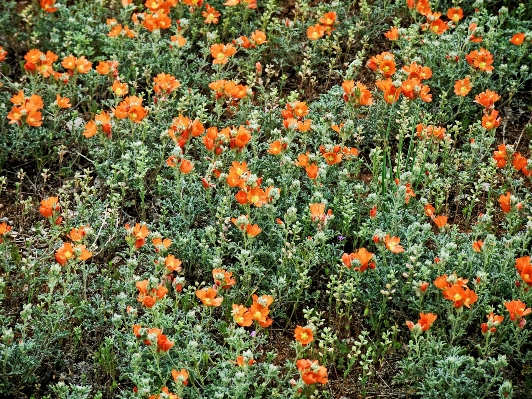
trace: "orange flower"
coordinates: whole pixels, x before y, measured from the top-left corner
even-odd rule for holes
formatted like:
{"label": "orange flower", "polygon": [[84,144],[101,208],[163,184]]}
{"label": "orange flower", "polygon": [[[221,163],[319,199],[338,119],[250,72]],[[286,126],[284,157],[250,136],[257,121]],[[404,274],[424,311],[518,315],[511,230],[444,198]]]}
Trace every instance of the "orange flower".
{"label": "orange flower", "polygon": [[[308,115],[309,111],[309,109],[306,103],[307,102],[302,102],[298,101],[293,104],[293,112],[294,116],[298,118],[302,118]],[[289,104],[287,104],[287,109],[289,106]]]}
{"label": "orange flower", "polygon": [[237,360],[232,363],[234,363],[239,366],[242,367],[246,366],[247,365],[251,366],[252,365],[256,362],[255,361],[254,359],[247,359],[243,356],[237,356]]}
{"label": "orange flower", "polygon": [[252,297],[253,299],[253,303],[249,310],[253,320],[257,321],[261,327],[268,327],[272,324],[273,320],[268,317],[269,313],[269,307],[273,302],[273,298],[268,295],[261,295],[259,298],[255,293]]}
{"label": "orange flower", "polygon": [[147,399],[179,399],[178,395],[171,393],[167,387],[163,387],[161,391],[161,394],[156,394],[152,395]]}
{"label": "orange flower", "polygon": [[500,195],[498,202],[500,203],[501,208],[504,213],[509,213],[511,210],[511,194],[512,193],[508,192],[504,195]]}
{"label": "orange flower", "polygon": [[255,44],[259,45],[263,44],[267,42],[266,38],[266,34],[263,31],[257,30],[251,34],[251,38],[252,40]]}
{"label": "orange flower", "polygon": [[[166,352],[174,346],[174,342],[170,341],[166,335],[160,334],[157,338],[157,350],[159,351]],[[176,397],[177,399],[177,395],[175,395]]]}
{"label": "orange flower", "polygon": [[[177,43],[178,48],[179,47],[183,47],[187,42],[187,41],[183,36],[179,35],[174,35],[170,37],[172,43]],[[172,49],[172,46],[169,47]]]}
{"label": "orange flower", "polygon": [[121,97],[127,94],[128,92],[128,87],[127,83],[121,83],[117,80],[113,81],[112,90],[117,96]]}
{"label": "orange flower", "polygon": [[210,46],[210,50],[211,54],[214,59],[212,64],[227,64],[229,57],[235,54],[237,50],[232,44],[214,44]]}
{"label": "orange flower", "polygon": [[516,152],[512,155],[513,157],[512,164],[514,168],[515,169],[519,171],[520,170],[521,170],[527,166],[528,160],[524,157],[518,152]]}
{"label": "orange flower", "polygon": [[173,255],[168,255],[165,260],[165,264],[166,268],[170,271],[174,271],[179,272],[183,269],[181,268],[182,262]]}
{"label": "orange flower", "polygon": [[497,166],[497,167],[502,168],[506,165],[506,161],[507,157],[506,148],[505,144],[502,144],[498,145],[498,151],[494,151],[494,158],[496,162]]}
{"label": "orange flower", "polygon": [[433,95],[429,94],[430,88],[429,86],[421,84],[420,78],[413,77],[406,80],[402,83],[401,88],[402,92],[406,97],[410,99],[414,99],[418,97],[423,101],[428,102],[432,102],[432,96]]}
{"label": "orange flower", "polygon": [[332,27],[335,23],[337,16],[336,12],[332,11],[324,14],[319,20],[320,23],[326,27]]}
{"label": "orange flower", "polygon": [[399,237],[391,237],[388,233],[385,238],[385,244],[388,249],[392,252],[396,254],[404,252],[404,250],[403,246],[399,245],[400,239]]}
{"label": "orange flower", "polygon": [[491,65],[493,62],[493,58],[491,54],[487,49],[481,48],[479,51],[475,50],[470,53],[466,55],[466,61],[472,66],[482,71],[490,72],[494,69]]}
{"label": "orange flower", "polygon": [[307,167],[308,165],[309,157],[310,153],[307,152],[306,154],[302,154],[298,155],[297,160],[295,163],[296,166],[303,167]]}
{"label": "orange flower", "polygon": [[482,118],[482,125],[485,129],[489,130],[497,128],[500,124],[500,117],[498,117],[498,111],[494,110],[493,109],[489,115],[484,115]]}
{"label": "orange flower", "polygon": [[325,208],[325,204],[323,203],[314,203],[309,205],[311,215],[311,219],[312,221],[319,220],[324,214]]}
{"label": "orange flower", "polygon": [[437,315],[432,313],[420,313],[420,318],[418,321],[423,331],[427,331],[431,326],[433,322],[437,319]]}
{"label": "orange flower", "polygon": [[61,64],[65,69],[70,70],[74,70],[76,66],[76,63],[77,59],[75,56],[71,55],[69,55],[62,60]]}
{"label": "orange flower", "polygon": [[234,145],[238,147],[243,148],[251,139],[251,135],[249,131],[241,125],[238,129],[234,138]]}
{"label": "orange flower", "polygon": [[57,9],[58,8],[54,7],[55,3],[55,0],[40,0],[39,4],[42,9],[46,12],[48,13],[52,13],[57,11]]}
{"label": "orange flower", "polygon": [[483,334],[492,334],[496,332],[496,327],[504,320],[504,316],[496,315],[492,312],[486,316],[488,320],[488,323],[482,323],[481,326],[481,330]]}
{"label": "orange flower", "polygon": [[531,313],[532,309],[526,308],[526,304],[519,300],[513,300],[504,304],[510,315],[510,319],[516,323],[519,328],[523,328],[526,323],[524,317]]}
{"label": "orange flower", "polygon": [[237,187],[241,186],[244,180],[242,177],[246,174],[247,170],[247,166],[248,166],[246,162],[241,162],[241,163],[233,161],[231,166],[229,170],[229,173],[227,177],[227,182],[230,187]]}
{"label": "orange flower", "polygon": [[256,187],[248,191],[247,195],[247,199],[248,203],[255,205],[256,207],[260,207],[268,203],[269,199],[264,190],[259,187]]}
{"label": "orange flower", "polygon": [[67,97],[63,97],[63,99],[58,93],[56,96],[56,104],[61,108],[70,108],[71,106],[70,101]]}
{"label": "orange flower", "polygon": [[387,78],[391,77],[396,71],[396,65],[394,61],[395,60],[383,60],[379,65],[379,69],[383,76]]}
{"label": "orange flower", "polygon": [[444,298],[449,300],[454,301],[454,307],[459,308],[465,305],[466,307],[470,308],[471,305],[476,302],[478,298],[474,291],[466,287],[466,288],[459,284],[455,284],[450,287],[445,289],[443,292]]}
{"label": "orange flower", "polygon": [[62,266],[66,264],[68,260],[75,258],[74,247],[73,249],[72,244],[67,242],[68,243],[64,243],[61,247],[56,250],[55,254],[55,258],[58,263]]}
{"label": "orange flower", "polygon": [[262,230],[257,224],[248,224],[246,227],[246,234],[251,237],[254,237],[258,235]]}
{"label": "orange flower", "polygon": [[393,27],[392,29],[384,33],[385,37],[392,41],[394,41],[398,39],[399,37],[399,32],[397,27]]}
{"label": "orange flower", "polygon": [[232,287],[236,282],[232,276],[232,272],[229,272],[223,269],[214,269],[212,270],[212,274],[214,281],[214,283],[218,286],[224,289],[228,289]]}
{"label": "orange flower", "polygon": [[486,108],[492,108],[494,107],[494,103],[500,99],[501,97],[495,92],[488,89],[484,92],[481,93],[475,97],[475,102],[485,107]]}
{"label": "orange flower", "polygon": [[91,69],[92,67],[92,63],[87,60],[84,56],[82,56],[76,60],[76,65],[75,70],[79,73],[84,74],[88,73]]}
{"label": "orange flower", "polygon": [[[410,183],[406,183],[405,186],[406,190],[405,195],[405,204],[407,204],[410,202],[410,198],[415,197],[416,195],[416,194],[412,188],[412,186]],[[445,129],[444,130],[445,132]]]}
{"label": "orange flower", "polygon": [[[4,222],[0,224],[0,236],[7,235],[7,232],[8,234],[10,230],[11,232],[11,226],[10,226],[5,222]],[[0,243],[2,243],[2,239],[0,237]]]}
{"label": "orange flower", "polygon": [[313,163],[305,167],[305,169],[307,176],[311,179],[316,179],[318,175],[319,169],[316,163]]}
{"label": "orange flower", "polygon": [[222,16],[221,15],[216,9],[208,4],[206,4],[206,10],[202,12],[202,16],[205,18],[204,23],[207,24],[218,24],[219,20],[218,17]]}
{"label": "orange flower", "polygon": [[115,78],[118,76],[118,72],[117,68],[119,64],[117,61],[101,61],[96,68],[96,71],[101,75],[107,75],[111,73],[112,73]]}
{"label": "orange flower", "polygon": [[137,301],[143,303],[147,308],[151,308],[155,305],[156,301],[162,299],[168,293],[168,289],[165,287],[160,285],[156,288],[152,288],[148,293],[148,289],[149,281],[147,280],[144,280],[136,282],[136,287],[139,291],[139,296],[137,297]]}
{"label": "orange flower", "polygon": [[326,30],[325,26],[319,24],[315,24],[315,25],[309,27],[307,31],[307,38],[310,40],[317,40],[322,37],[323,37],[326,31]]}
{"label": "orange flower", "polygon": [[457,8],[449,8],[447,12],[447,17],[452,21],[455,23],[456,23],[462,19],[463,17],[463,10],[459,7],[455,7]]}
{"label": "orange flower", "polygon": [[208,288],[201,289],[196,291],[196,295],[202,302],[205,306],[212,307],[216,307],[220,306],[223,300],[223,298],[221,297],[217,297],[217,291],[210,287]]}
{"label": "orange flower", "polygon": [[327,370],[324,366],[320,366],[317,360],[312,361],[308,359],[299,359],[296,363],[299,372],[304,383],[308,385],[312,385],[317,383],[324,384],[328,383]]}
{"label": "orange flower", "polygon": [[[373,101],[371,93],[366,86],[359,82],[355,82],[351,80],[347,81],[343,81],[342,88],[344,92],[343,97],[346,102],[352,103],[353,106],[367,106],[372,105]],[[395,72],[395,63],[392,62],[394,66],[393,72]]]}
{"label": "orange flower", "polygon": [[26,123],[30,126],[37,127],[42,125],[42,116],[41,112],[35,111],[31,111],[27,114]]}
{"label": "orange flower", "polygon": [[280,140],[276,140],[270,144],[269,150],[267,152],[273,155],[277,155],[281,153],[283,149],[284,147],[285,149],[286,145],[285,143],[284,146]]}
{"label": "orange flower", "polygon": [[180,87],[180,82],[173,76],[169,74],[161,73],[154,78],[155,85],[154,88],[155,93],[159,94],[160,91],[168,95],[175,90]]}
{"label": "orange flower", "polygon": [[436,18],[430,22],[429,29],[436,34],[439,35],[443,34],[448,28],[448,27],[447,23],[443,21],[439,18]]}
{"label": "orange flower", "polygon": [[78,244],[74,248],[79,255],[77,256],[77,260],[84,261],[92,257],[92,252],[91,252],[87,250],[85,245]]}
{"label": "orange flower", "polygon": [[4,50],[2,46],[0,46],[0,62],[4,61],[6,59],[8,52]]}
{"label": "orange flower", "polygon": [[426,205],[425,205],[424,209],[426,217],[427,216],[432,217],[434,215],[435,209],[430,203]]}
{"label": "orange flower", "polygon": [[356,253],[346,254],[345,252],[342,256],[342,261],[346,267],[351,268],[352,266],[352,261],[357,260],[358,265],[353,270],[363,272],[368,268],[375,269],[375,263],[373,262],[370,263],[373,259],[374,254],[368,251],[363,247],[358,249]]}
{"label": "orange flower", "polygon": [[459,80],[456,81],[454,87],[454,93],[459,96],[465,96],[469,93],[472,88],[472,85],[469,79],[469,77],[466,77],[465,79]]}
{"label": "orange flower", "polygon": [[254,301],[254,302],[249,309],[252,319],[261,323],[266,323],[268,319],[269,311],[269,310],[268,306],[265,306],[259,303]]}
{"label": "orange flower", "polygon": [[433,219],[432,219],[438,228],[443,228],[447,223],[448,217],[446,216],[436,216],[438,217],[433,217]]}
{"label": "orange flower", "polygon": [[[416,9],[420,14],[424,16],[429,16],[427,15],[431,14],[430,4],[428,0],[418,0],[416,5]],[[406,0],[408,1],[410,0]]]}
{"label": "orange flower", "polygon": [[514,34],[512,38],[510,40],[511,43],[517,46],[519,46],[523,44],[525,38],[525,34],[523,33],[516,33],[518,34]]}
{"label": "orange flower", "polygon": [[445,274],[436,278],[434,281],[434,285],[441,290],[444,290],[453,286],[454,285],[458,285],[466,289],[468,280],[467,279],[459,278],[457,277],[456,273],[453,273],[453,274],[449,276]]}
{"label": "orange flower", "polygon": [[180,165],[180,169],[181,173],[186,174],[190,173],[193,169],[194,168],[194,164],[192,162],[185,159],[182,159]]}
{"label": "orange flower", "polygon": [[128,118],[132,121],[136,123],[140,123],[147,113],[146,109],[142,105],[142,98],[135,96],[127,96],[113,111],[115,116],[119,119],[123,119]]}
{"label": "orange flower", "polygon": [[157,237],[152,239],[152,243],[155,247],[155,251],[158,252],[161,250],[167,250],[170,246],[172,243],[172,241],[170,239],[166,238],[164,240],[161,238]]}
{"label": "orange flower", "polygon": [[128,118],[132,121],[136,123],[141,123],[142,119],[143,120],[147,113],[145,108],[139,105],[136,105],[131,107],[128,113]]}
{"label": "orange flower", "polygon": [[305,346],[311,342],[313,341],[313,332],[311,328],[306,327],[304,328],[298,325],[295,329],[294,334],[295,339],[300,342],[303,346]]}
{"label": "orange flower", "polygon": [[128,232],[130,238],[131,236],[134,241],[134,245],[137,249],[141,247],[145,244],[145,239],[150,233],[148,229],[145,224],[136,223],[135,227],[132,230],[129,225],[130,224],[126,224],[125,227]]}
{"label": "orange flower", "polygon": [[243,327],[248,327],[249,325],[250,327],[253,322],[253,317],[250,311],[245,307],[241,305],[233,304],[232,307],[232,313],[234,321],[239,325]]}
{"label": "orange flower", "polygon": [[142,303],[147,307],[150,308],[154,306],[156,299],[148,295],[147,288],[149,281],[147,280],[144,280],[136,282],[136,287],[139,291],[139,295],[137,298],[138,301]]}
{"label": "orange flower", "polygon": [[175,382],[180,383],[183,385],[187,385],[188,383],[188,379],[189,375],[187,371],[183,368],[178,372],[177,370],[173,369],[171,372],[172,378],[173,378]]}
{"label": "orange flower", "polygon": [[52,217],[54,213],[59,211],[60,209],[58,198],[59,197],[50,197],[46,199],[41,201],[39,211],[41,215],[47,218],[48,218]]}
{"label": "orange flower", "polygon": [[401,87],[396,87],[394,86],[391,78],[383,80],[377,80],[376,85],[379,89],[383,91],[384,100],[388,103],[391,104],[397,101],[402,91]]}
{"label": "orange flower", "polygon": [[474,241],[472,245],[473,250],[477,252],[481,252],[482,249],[484,245],[484,242],[481,240],[476,240],[478,241]]}
{"label": "orange flower", "polygon": [[371,69],[376,72],[379,68],[381,63],[388,60],[394,60],[394,56],[392,53],[388,52],[381,52],[383,53],[377,55],[370,58],[366,65]]}
{"label": "orange flower", "polygon": [[433,313],[420,313],[419,316],[420,317],[416,325],[414,325],[411,321],[407,321],[406,324],[411,331],[416,328],[418,328],[422,331],[426,331],[429,330],[434,321],[437,319],[437,315]]}
{"label": "orange flower", "polygon": [[515,267],[520,275],[520,276],[527,285],[532,286],[532,266],[530,262],[530,256],[526,256],[516,259]]}

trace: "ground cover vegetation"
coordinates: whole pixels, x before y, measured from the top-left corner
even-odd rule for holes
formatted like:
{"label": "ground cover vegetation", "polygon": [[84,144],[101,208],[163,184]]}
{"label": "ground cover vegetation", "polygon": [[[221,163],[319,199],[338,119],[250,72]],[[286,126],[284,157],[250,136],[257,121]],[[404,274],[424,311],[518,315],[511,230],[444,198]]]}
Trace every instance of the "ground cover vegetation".
{"label": "ground cover vegetation", "polygon": [[529,2],[440,0],[356,0],[352,1],[276,0],[5,0],[0,7],[0,396],[20,398],[359,398],[370,397],[477,398],[523,398],[532,396],[532,264],[531,122],[532,8]]}

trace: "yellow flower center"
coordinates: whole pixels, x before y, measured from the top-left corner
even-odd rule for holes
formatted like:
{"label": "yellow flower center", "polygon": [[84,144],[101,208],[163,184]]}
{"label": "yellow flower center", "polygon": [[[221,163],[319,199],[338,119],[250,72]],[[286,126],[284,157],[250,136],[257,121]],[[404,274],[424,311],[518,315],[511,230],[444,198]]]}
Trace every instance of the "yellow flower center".
{"label": "yellow flower center", "polygon": [[484,69],[486,67],[486,63],[484,62],[480,62],[479,65],[480,69]]}
{"label": "yellow flower center", "polygon": [[308,334],[305,332],[304,331],[301,335],[301,340],[307,340],[308,338]]}
{"label": "yellow flower center", "polygon": [[459,294],[455,294],[454,297],[454,301],[458,301],[461,300],[461,295]]}

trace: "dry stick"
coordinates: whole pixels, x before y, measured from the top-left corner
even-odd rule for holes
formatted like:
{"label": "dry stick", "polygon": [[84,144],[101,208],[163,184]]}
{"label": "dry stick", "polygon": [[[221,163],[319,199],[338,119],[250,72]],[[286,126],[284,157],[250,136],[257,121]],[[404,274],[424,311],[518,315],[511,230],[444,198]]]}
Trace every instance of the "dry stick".
{"label": "dry stick", "polygon": [[529,120],[525,125],[525,126],[522,130],[516,145],[515,144],[515,149],[516,151],[520,143],[522,137],[527,127],[532,121],[532,115]]}

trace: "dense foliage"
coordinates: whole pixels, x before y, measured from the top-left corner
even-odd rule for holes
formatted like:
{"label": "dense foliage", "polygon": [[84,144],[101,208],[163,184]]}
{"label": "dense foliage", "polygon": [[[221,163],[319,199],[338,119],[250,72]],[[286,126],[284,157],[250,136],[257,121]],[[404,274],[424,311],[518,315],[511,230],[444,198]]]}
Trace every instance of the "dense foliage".
{"label": "dense foliage", "polygon": [[0,9],[0,396],[43,398],[324,398],[393,396],[431,398],[520,398],[532,396],[532,323],[527,323],[532,305],[532,227],[531,156],[532,6],[526,2],[397,0],[353,1],[207,0],[5,0]]}

